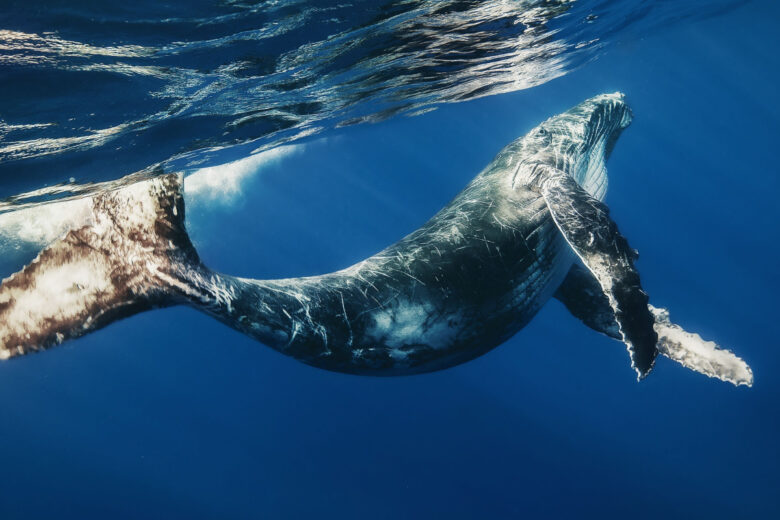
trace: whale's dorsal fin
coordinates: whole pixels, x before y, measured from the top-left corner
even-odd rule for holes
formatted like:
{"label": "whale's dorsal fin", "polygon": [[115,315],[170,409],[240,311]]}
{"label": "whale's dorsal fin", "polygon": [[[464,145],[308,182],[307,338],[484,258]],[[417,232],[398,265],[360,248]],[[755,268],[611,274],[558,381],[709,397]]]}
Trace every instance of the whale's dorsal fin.
{"label": "whale's dorsal fin", "polygon": [[[705,375],[738,385],[752,386],[753,374],[749,366],[739,357],[713,342],[702,339],[698,334],[685,331],[681,326],[670,322],[668,310],[648,305],[655,319],[654,328],[658,336],[657,348],[662,355],[679,363],[685,367]],[[555,298],[561,301],[574,316],[593,329],[617,340],[622,340],[612,309],[598,282],[590,272],[579,264],[575,264],[555,294]]]}
{"label": "whale's dorsal fin", "polygon": [[92,200],[91,223],[81,228],[72,230],[43,251],[25,268],[3,281],[0,287],[0,359],[44,349],[95,330],[123,317],[151,308],[177,303],[177,294],[188,288],[177,280],[177,268],[198,262],[198,257],[184,230],[184,212],[180,176],[173,174],[159,177],[118,190],[97,195]]}
{"label": "whale's dorsal fin", "polygon": [[629,247],[627,240],[619,233],[617,226],[609,216],[609,211],[606,205],[591,196],[569,175],[553,168],[547,168],[547,174],[540,180],[541,192],[557,226],[571,247],[597,280],[613,311],[622,340],[627,346],[633,367],[637,372],[640,379],[646,376],[652,368],[658,352],[656,347],[657,335],[653,327],[654,319],[648,308],[648,296],[641,288],[639,275],[633,264],[637,252]]}

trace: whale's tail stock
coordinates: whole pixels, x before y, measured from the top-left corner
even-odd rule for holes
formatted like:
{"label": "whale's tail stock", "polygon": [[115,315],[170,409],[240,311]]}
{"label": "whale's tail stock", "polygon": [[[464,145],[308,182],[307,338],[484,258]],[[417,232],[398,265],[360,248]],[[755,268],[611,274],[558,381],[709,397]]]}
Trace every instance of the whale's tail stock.
{"label": "whale's tail stock", "polygon": [[0,287],[0,360],[44,349],[103,327],[114,321],[148,309],[182,303],[193,297],[191,284],[186,283],[185,271],[201,264],[185,230],[181,175],[171,174],[98,195],[91,199],[91,215],[85,227],[71,230],[43,251],[26,267],[3,281]]}

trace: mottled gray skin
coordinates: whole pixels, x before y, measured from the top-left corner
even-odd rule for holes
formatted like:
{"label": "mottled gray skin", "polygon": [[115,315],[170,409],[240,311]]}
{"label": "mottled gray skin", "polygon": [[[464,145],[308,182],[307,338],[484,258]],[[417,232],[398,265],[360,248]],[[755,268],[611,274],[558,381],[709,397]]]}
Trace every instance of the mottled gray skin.
{"label": "mottled gray skin", "polygon": [[189,285],[185,301],[283,353],[311,365],[330,370],[357,374],[392,375],[419,373],[441,369],[470,360],[499,345],[524,327],[560,286],[576,257],[556,226],[539,189],[550,166],[571,176],[591,195],[601,200],[607,188],[604,162],[620,132],[630,123],[631,115],[620,93],[595,97],[547,121],[509,145],[455,199],[418,230],[374,256],[344,270],[320,276],[267,281],[248,280],[211,272],[197,261],[174,266],[175,276]]}

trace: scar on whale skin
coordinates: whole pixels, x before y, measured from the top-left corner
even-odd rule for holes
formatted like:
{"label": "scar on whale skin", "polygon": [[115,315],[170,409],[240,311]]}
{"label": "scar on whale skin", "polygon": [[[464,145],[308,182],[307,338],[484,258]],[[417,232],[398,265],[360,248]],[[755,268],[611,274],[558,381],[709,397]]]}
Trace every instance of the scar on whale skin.
{"label": "scar on whale skin", "polygon": [[446,368],[480,356],[517,333],[551,297],[558,298],[584,324],[623,343],[639,379],[651,372],[658,353],[702,374],[740,385],[752,385],[753,375],[747,364],[735,355],[671,322],[668,311],[650,305],[634,263],[638,256],[619,231],[603,201],[607,186],[606,161],[620,133],[630,124],[632,115],[621,93],[599,95],[549,119],[511,143],[448,204],[420,228],[379,253],[342,270],[317,276],[271,280],[250,280],[216,272],[203,265],[185,230],[181,175],[169,174],[90,198],[84,226],[75,226],[0,286],[0,359],[41,350],[80,336],[141,311],[181,304],[194,307],[280,352],[316,367],[348,373],[378,375],[416,374]]}

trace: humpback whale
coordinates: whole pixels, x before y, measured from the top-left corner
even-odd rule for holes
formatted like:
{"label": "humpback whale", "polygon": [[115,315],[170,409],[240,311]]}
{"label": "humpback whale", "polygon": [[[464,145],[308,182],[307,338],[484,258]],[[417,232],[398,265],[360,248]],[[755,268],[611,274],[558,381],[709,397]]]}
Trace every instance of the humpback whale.
{"label": "humpback whale", "polygon": [[317,276],[270,280],[238,278],[213,271],[202,263],[185,230],[182,174],[167,174],[93,197],[86,225],[72,229],[0,285],[0,357],[7,358],[41,350],[105,326],[116,320],[148,309],[185,304],[196,308],[280,352],[316,367],[353,374],[396,375],[430,372],[466,362],[498,346],[523,328],[550,298],[558,299],[584,324],[623,343],[639,379],[649,374],[659,353],[691,369],[736,384],[752,385],[752,371],[741,358],[671,322],[667,310],[650,305],[635,266],[638,255],[621,234],[602,201],[607,187],[606,161],[619,136],[633,117],[622,93],[599,95],[549,119],[510,144],[448,204],[419,229],[371,257],[342,270]]}

